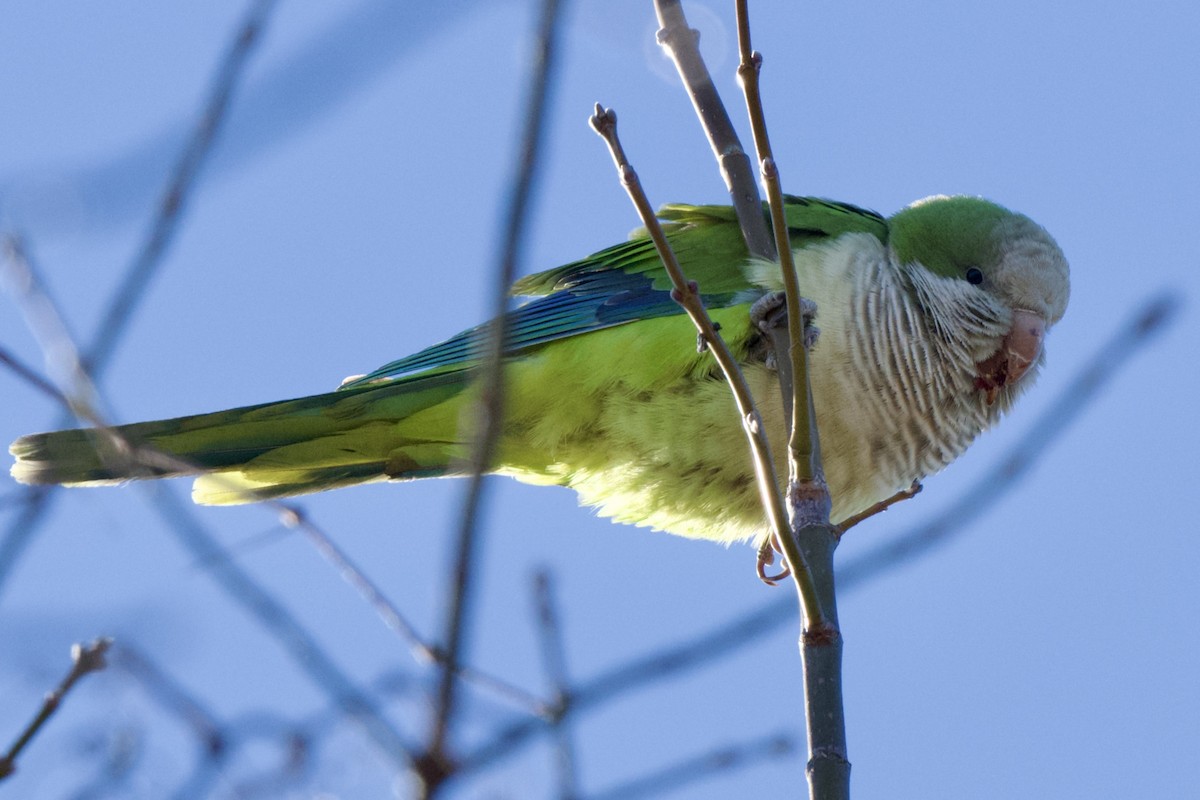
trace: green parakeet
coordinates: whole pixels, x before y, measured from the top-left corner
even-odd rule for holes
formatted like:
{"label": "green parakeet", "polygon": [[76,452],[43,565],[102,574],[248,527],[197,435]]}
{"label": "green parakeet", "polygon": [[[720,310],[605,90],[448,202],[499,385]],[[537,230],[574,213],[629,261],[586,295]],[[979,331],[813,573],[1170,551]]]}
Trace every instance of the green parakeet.
{"label": "green parakeet", "polygon": [[[938,197],[924,199],[887,218],[849,204],[799,197],[787,198],[786,217],[803,295],[816,302],[821,337],[810,361],[811,380],[835,522],[860,511],[951,463],[1029,387],[1043,361],[1045,332],[1064,315],[1069,289],[1068,263],[1049,233],[1028,218],[976,197]],[[725,541],[763,537],[767,529],[742,428],[730,393],[709,354],[697,353],[694,327],[671,298],[669,282],[649,238],[639,235],[571,264],[519,280],[513,293],[533,298],[511,313],[506,374],[509,401],[494,472],[532,483],[569,486],[605,516],[686,536]],[[467,453],[482,328],[476,328],[346,383],[328,394],[117,428],[134,444],[152,446],[196,465],[195,502],[229,504],[315,492],[362,483],[460,474]],[[740,362],[757,399],[777,458],[784,453],[781,395],[763,336],[750,319],[751,303],[783,286],[776,265],[749,258],[731,207],[668,205],[660,213],[672,245]],[[13,476],[23,483],[85,485],[178,474],[169,468],[134,466],[93,430],[26,435],[12,444]]]}

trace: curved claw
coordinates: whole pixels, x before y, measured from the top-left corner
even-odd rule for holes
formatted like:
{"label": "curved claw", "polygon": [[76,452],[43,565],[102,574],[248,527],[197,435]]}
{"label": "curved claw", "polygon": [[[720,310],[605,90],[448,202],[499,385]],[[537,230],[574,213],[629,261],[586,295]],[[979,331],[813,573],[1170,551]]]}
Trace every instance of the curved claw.
{"label": "curved claw", "polygon": [[770,535],[759,548],[757,556],[756,573],[761,581],[771,586],[777,585],[777,582],[790,576],[791,572],[790,567],[784,562],[781,572],[775,575],[766,575],[766,568],[774,563],[776,546],[774,536]]}

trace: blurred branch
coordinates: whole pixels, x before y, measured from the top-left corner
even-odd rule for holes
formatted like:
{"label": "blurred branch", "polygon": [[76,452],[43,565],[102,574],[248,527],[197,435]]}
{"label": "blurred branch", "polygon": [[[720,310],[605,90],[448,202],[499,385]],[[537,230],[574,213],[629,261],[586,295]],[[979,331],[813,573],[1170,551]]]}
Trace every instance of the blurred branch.
{"label": "blurred branch", "polygon": [[[128,441],[102,417],[93,404],[100,394],[81,363],[76,346],[56,305],[46,292],[18,240],[14,237],[7,242],[8,263],[14,284],[19,287],[19,304],[48,361],[57,361],[71,385],[70,393],[62,391],[27,366],[10,357],[0,359],[73,414],[96,426],[99,434],[111,440],[114,457],[124,458],[149,467],[187,473],[200,471],[193,464],[167,453]],[[375,610],[386,624],[407,640],[418,656],[440,663],[446,663],[442,651],[426,646],[396,607],[319,526],[312,522],[302,508],[276,500],[267,500],[262,505],[272,511],[285,526],[302,531],[318,551]],[[530,714],[546,714],[545,706],[537,698],[506,682],[475,669],[459,665],[457,674],[514,702]],[[208,570],[219,572],[232,566],[228,552],[219,548],[209,551],[216,557],[201,561]]]}
{"label": "blurred branch", "polygon": [[468,485],[455,546],[456,556],[448,584],[449,596],[444,644],[446,660],[440,675],[426,753],[421,758],[417,771],[424,797],[433,797],[452,770],[447,754],[447,741],[455,712],[457,679],[472,591],[472,572],[478,540],[478,528],[485,474],[492,462],[502,428],[505,410],[504,379],[504,353],[508,330],[509,289],[514,280],[521,255],[528,215],[538,174],[539,156],[556,63],[558,34],[561,20],[559,0],[543,0],[534,48],[534,71],[529,89],[517,162],[505,215],[504,234],[493,287],[493,318],[488,328],[484,348],[477,420],[470,456]]}
{"label": "blurred branch", "polygon": [[591,796],[588,800],[633,800],[661,795],[677,791],[689,785],[699,783],[728,772],[750,766],[757,762],[792,756],[796,749],[794,738],[785,734],[776,734],[765,738],[736,745],[719,748],[707,753],[687,759],[664,769]]}
{"label": "blurred branch", "polygon": [[[209,184],[241,175],[245,169],[302,136],[387,77],[407,57],[418,57],[425,44],[463,24],[463,20],[484,4],[482,0],[447,0],[434,4],[395,3],[391,0],[360,0],[354,3],[330,4],[331,18],[300,41],[272,54],[238,90],[237,125],[223,133],[220,146],[205,165],[205,181]],[[194,128],[189,115],[182,115],[102,158],[77,166],[50,165],[55,183],[65,186],[88,211],[84,219],[71,221],[84,226],[85,233],[116,231],[131,221],[140,221],[146,206],[154,202],[161,189],[162,176],[168,172]],[[39,179],[46,170],[13,168],[8,159],[0,166],[0,205],[5,215],[29,222],[24,226],[37,235],[55,234],[57,219],[40,216],[20,200],[23,196],[36,195],[51,187]]]}
{"label": "blurred branch", "polygon": [[105,654],[112,643],[111,639],[101,637],[86,645],[80,644],[73,645],[71,651],[72,667],[59,685],[45,696],[42,706],[37,714],[4,755],[0,755],[0,780],[9,777],[16,769],[16,759],[23,750],[60,706],[67,694],[78,680],[89,673],[104,669],[106,665]]}
{"label": "blurred branch", "polygon": [[275,0],[252,0],[251,7],[241,23],[220,65],[192,134],[177,162],[158,206],[158,210],[142,246],[121,283],[84,358],[85,367],[95,380],[101,377],[151,281],[160,269],[192,190],[207,159],[223,123],[233,95],[243,75],[254,47],[260,41],[267,21],[276,4]]}
{"label": "blurred branch", "polygon": [[[336,543],[331,536],[310,520],[304,510],[298,506],[278,501],[264,501],[267,505],[275,510],[286,527],[300,530],[319,553],[375,612],[385,626],[397,634],[408,646],[415,660],[421,663],[450,667],[451,662],[443,649],[426,642],[408,619],[377,585]],[[456,676],[487,690],[513,703],[530,714],[546,715],[549,711],[541,700],[523,689],[486,672],[462,663],[459,659],[452,667]]]}
{"label": "blurred branch", "polygon": [[[152,504],[196,560],[206,565],[207,570],[233,599],[251,613],[292,655],[297,665],[309,674],[310,678],[338,703],[346,715],[358,721],[388,757],[406,766],[409,749],[396,730],[383,718],[365,693],[359,691],[303,626],[233,560],[212,534],[199,524],[174,493],[166,489],[148,491]],[[98,393],[56,306],[38,283],[36,275],[19,249],[9,248],[11,268],[21,284],[20,303],[44,351],[67,365],[73,387],[71,396],[51,386],[48,381],[39,380],[34,383],[68,407],[72,412],[94,424],[113,445],[114,454],[143,464],[187,471],[192,465],[171,455],[126,441],[111,428],[91,404]],[[276,502],[269,504],[286,524],[319,531],[295,508]],[[50,495],[46,492],[30,495],[39,499]]]}
{"label": "blurred branch", "polygon": [[680,0],[655,0],[655,7],[660,29],[657,35],[658,41],[671,56],[707,137],[730,195],[750,254],[774,261],[776,252],[762,215],[762,204],[749,160],[734,129],[698,48],[699,31],[690,28],[683,12]]}
{"label": "blurred branch", "polygon": [[113,650],[112,663],[136,680],[146,694],[172,716],[182,720],[200,743],[202,752],[213,759],[219,760],[228,747],[227,737],[222,726],[211,712],[195,697],[140,651],[126,643],[122,643]]}
{"label": "blurred branch", "polygon": [[[195,180],[216,136],[233,92],[244,71],[245,65],[274,5],[274,0],[254,0],[248,13],[241,23],[215,76],[199,120],[173,172],[149,233],[103,317],[103,322],[82,360],[82,369],[94,377],[102,375],[150,280],[158,270]],[[0,544],[0,591],[5,586],[10,575],[36,533],[56,493],[47,487],[37,487],[29,490],[30,501],[8,527]],[[69,418],[64,418],[58,427],[69,425]]]}
{"label": "blurred branch", "polygon": [[210,565],[209,573],[229,596],[254,617],[289,654],[294,662],[346,715],[361,726],[385,758],[400,766],[409,766],[412,751],[410,745],[384,716],[367,693],[358,688],[318,643],[311,633],[231,558],[213,534],[197,521],[190,509],[182,503],[174,492],[157,487],[148,492],[152,505],[192,556]]}
{"label": "blurred branch", "polygon": [[548,569],[538,569],[533,579],[534,601],[543,664],[552,692],[554,713],[551,720],[555,740],[556,760],[560,800],[574,800],[580,796],[577,767],[571,727],[567,724],[566,717],[572,701],[572,693],[565,662],[565,648],[554,597],[553,578]]}

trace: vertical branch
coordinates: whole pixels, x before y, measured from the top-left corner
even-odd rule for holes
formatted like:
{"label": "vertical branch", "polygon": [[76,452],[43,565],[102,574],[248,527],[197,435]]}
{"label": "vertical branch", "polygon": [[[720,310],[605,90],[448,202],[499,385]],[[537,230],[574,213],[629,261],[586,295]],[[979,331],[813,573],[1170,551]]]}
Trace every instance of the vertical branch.
{"label": "vertical branch", "polygon": [[763,220],[761,201],[748,159],[698,49],[699,32],[689,27],[679,0],[654,0],[659,26],[658,41],[670,54],[707,137],[730,195],[750,254],[773,261],[776,252]]}
{"label": "vertical branch", "polygon": [[778,166],[774,158],[768,134],[759,86],[759,78],[762,62],[761,54],[751,50],[747,0],[736,0],[740,60],[738,74],[743,86],[763,183],[767,193],[776,248],[779,257],[787,303],[787,322],[793,391],[789,443],[789,474],[792,479],[808,482],[815,480],[821,472],[818,453],[819,439],[812,407],[807,365],[807,349],[801,345],[804,339],[800,289],[789,238]]}
{"label": "vertical branch", "polygon": [[778,168],[773,157],[759,87],[762,55],[752,50],[747,0],[735,0],[740,58],[738,74],[742,82],[763,181],[767,193],[786,294],[789,358],[793,380],[788,455],[789,473],[788,496],[791,542],[781,542],[795,573],[795,549],[806,565],[819,598],[816,606],[804,603],[804,627],[801,639],[808,746],[807,772],[810,798],[849,798],[849,771],[842,690],[842,641],[837,614],[833,558],[838,542],[838,532],[830,523],[831,502],[820,461],[819,440],[808,374],[801,291],[791,251]]}
{"label": "vertical branch", "polygon": [[499,440],[504,417],[504,352],[508,330],[509,289],[514,279],[537,172],[538,158],[554,69],[559,21],[559,0],[544,0],[535,47],[535,72],[531,84],[515,176],[507,208],[504,238],[494,288],[494,315],[485,341],[478,413],[480,425],[475,433],[469,465],[470,477],[456,542],[456,554],[450,582],[449,609],[444,640],[445,664],[441,670],[427,752],[418,771],[425,796],[433,796],[450,772],[446,752],[448,733],[454,717],[458,671],[472,586],[471,575],[478,538],[477,529],[485,476]]}

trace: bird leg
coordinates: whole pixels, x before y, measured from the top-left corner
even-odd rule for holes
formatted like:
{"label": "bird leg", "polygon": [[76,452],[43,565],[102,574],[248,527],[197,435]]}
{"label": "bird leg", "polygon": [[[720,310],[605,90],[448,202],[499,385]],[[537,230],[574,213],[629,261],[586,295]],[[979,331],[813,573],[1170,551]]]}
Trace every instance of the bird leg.
{"label": "bird leg", "polygon": [[[767,346],[765,365],[779,373],[785,418],[790,418],[791,413],[792,393],[791,363],[788,351],[788,328],[786,298],[784,292],[771,292],[758,299],[750,308],[750,318],[754,327],[762,333]],[[784,563],[780,573],[773,575],[766,574],[766,568],[775,562],[775,552],[783,553],[774,533],[769,533],[758,549],[756,568],[757,575],[765,584],[774,585],[791,574],[790,566]],[[803,326],[803,344],[807,350],[812,350],[819,337],[819,329],[813,324],[817,309],[815,302],[802,297],[800,301]]]}
{"label": "bird leg", "polygon": [[914,480],[910,487],[901,491],[886,499],[876,503],[865,510],[846,519],[836,525],[840,536],[856,525],[875,515],[883,512],[896,503],[912,498],[921,491],[923,487],[919,480]]}

